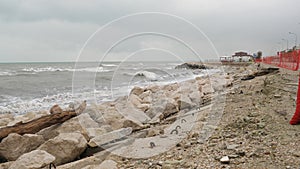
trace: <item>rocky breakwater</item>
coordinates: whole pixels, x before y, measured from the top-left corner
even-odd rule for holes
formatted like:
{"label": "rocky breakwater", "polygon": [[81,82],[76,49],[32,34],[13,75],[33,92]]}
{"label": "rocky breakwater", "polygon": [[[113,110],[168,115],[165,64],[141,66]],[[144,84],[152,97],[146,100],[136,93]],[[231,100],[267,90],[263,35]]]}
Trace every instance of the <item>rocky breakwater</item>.
{"label": "rocky breakwater", "polygon": [[[169,84],[163,86],[153,85],[145,87],[134,87],[131,91],[128,96],[121,97],[113,101],[87,107],[83,112],[72,118],[60,124],[56,124],[32,134],[21,134],[11,133],[0,142],[0,153],[1,161],[0,168],[6,168],[11,169],[16,168],[29,169],[42,168],[51,166],[55,166],[59,169],[67,169],[96,168],[100,165],[109,168],[116,168],[118,164],[112,160],[108,160],[111,152],[121,155],[125,152],[130,156],[131,152],[127,152],[126,146],[132,148],[130,145],[135,147],[139,143],[137,147],[142,145],[152,151],[154,155],[157,149],[163,148],[163,143],[148,141],[156,137],[167,138],[171,135],[177,136],[179,130],[184,131],[184,126],[178,127],[176,121],[187,122],[188,118],[181,118],[193,114],[200,113],[200,108],[211,103],[214,95],[216,93],[224,87],[232,86],[232,77],[218,78],[222,75],[216,75],[215,78],[207,77],[198,78],[182,82]],[[30,121],[40,117],[49,115],[51,112],[46,111],[37,113],[29,113],[18,116],[13,116],[10,114],[0,114],[2,120],[0,124],[1,128],[21,122]],[[146,157],[145,154],[137,154],[141,157]],[[192,133],[196,135],[201,133]]]}
{"label": "rocky breakwater", "polygon": [[177,69],[210,69],[213,67],[206,66],[208,65],[200,62],[191,62],[189,63],[184,63],[175,67]]}

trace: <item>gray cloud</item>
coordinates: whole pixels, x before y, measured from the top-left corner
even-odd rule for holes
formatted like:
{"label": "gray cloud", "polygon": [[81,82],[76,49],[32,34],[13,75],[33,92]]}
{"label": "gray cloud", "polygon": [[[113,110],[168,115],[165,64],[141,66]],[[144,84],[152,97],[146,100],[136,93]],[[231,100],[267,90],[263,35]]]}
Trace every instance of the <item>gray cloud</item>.
{"label": "gray cloud", "polygon": [[[52,1],[46,0],[29,0],[25,1],[19,0],[2,0],[0,3],[0,62],[29,61],[75,61],[80,49],[91,34],[99,28],[112,20],[128,14],[139,12],[161,12],[173,14],[188,19],[197,26],[212,40],[220,55],[229,55],[238,50],[244,50],[252,53],[261,50],[266,54],[274,54],[279,47],[278,42],[283,43],[281,39],[286,37],[290,42],[290,48],[295,38],[287,33],[294,32],[300,35],[300,14],[297,9],[300,5],[300,1],[296,0],[280,0],[276,1],[268,0],[228,0],[224,1],[214,0],[196,0],[190,1],[172,0],[160,1],[156,0],[152,1],[137,1],[125,0],[121,1],[101,0],[103,1],[89,0],[85,1],[73,0]],[[116,34],[132,30],[138,30],[147,29],[148,24],[142,24],[142,22],[147,23],[148,19],[152,21],[151,25],[158,26],[165,25],[161,30],[172,30],[182,32],[182,36],[186,36],[189,42],[209,43],[204,39],[194,35],[190,32],[185,30],[180,30],[180,26],[175,29],[170,26],[146,18],[137,25],[128,25],[125,23],[121,26],[111,27],[113,34],[106,34],[106,38],[113,38]],[[129,44],[115,50],[113,54],[113,59],[117,59],[127,53],[126,49],[131,47]],[[140,47],[143,48],[149,44],[160,44],[154,37],[153,42],[140,40]],[[208,49],[203,49],[203,55],[207,56],[212,55],[211,51],[205,52]],[[100,50],[105,50],[103,46],[94,46]],[[175,44],[173,48],[179,48]],[[92,57],[86,60],[96,59]]]}

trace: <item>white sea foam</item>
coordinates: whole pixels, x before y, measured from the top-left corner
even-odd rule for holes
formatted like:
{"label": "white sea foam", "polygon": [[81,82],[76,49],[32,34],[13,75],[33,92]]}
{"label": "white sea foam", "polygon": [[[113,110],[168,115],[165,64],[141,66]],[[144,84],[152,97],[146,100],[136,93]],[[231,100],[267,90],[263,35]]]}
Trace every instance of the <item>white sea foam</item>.
{"label": "white sea foam", "polygon": [[10,72],[2,71],[4,72],[0,72],[0,76],[11,76],[15,75],[15,72]]}
{"label": "white sea foam", "polygon": [[22,71],[25,72],[33,72],[37,73],[44,72],[59,72],[57,71],[63,72],[67,72],[65,71],[72,72],[76,71],[81,72],[108,72],[112,70],[107,70],[102,67],[94,67],[80,68],[76,69],[68,68],[60,68],[50,67],[34,68],[30,67],[32,68],[23,68]]}
{"label": "white sea foam", "polygon": [[111,64],[101,64],[102,66],[107,67],[115,67],[119,65]]}
{"label": "white sea foam", "polygon": [[158,75],[152,72],[146,71],[142,71],[138,72],[134,75],[137,76],[142,76],[148,79],[149,80],[155,81],[158,80]]}
{"label": "white sea foam", "polygon": [[0,114],[7,113],[23,114],[27,112],[32,112],[36,111],[49,110],[53,105],[58,104],[64,109],[68,107],[71,102],[79,103],[87,99],[88,103],[99,102],[103,102],[104,98],[106,100],[110,100],[110,97],[109,92],[111,91],[99,91],[95,90],[93,91],[86,92],[71,94],[73,93],[68,92],[54,95],[50,96],[46,96],[41,98],[37,98],[30,100],[22,100],[21,98],[17,97],[11,97],[7,98],[9,101],[5,103],[1,103],[0,106]]}

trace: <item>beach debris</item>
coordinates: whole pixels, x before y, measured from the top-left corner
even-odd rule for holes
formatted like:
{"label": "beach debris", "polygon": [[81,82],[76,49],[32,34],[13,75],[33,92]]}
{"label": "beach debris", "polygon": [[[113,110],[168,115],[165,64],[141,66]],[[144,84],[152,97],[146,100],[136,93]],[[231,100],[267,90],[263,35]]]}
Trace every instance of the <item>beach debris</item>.
{"label": "beach debris", "polygon": [[182,128],[180,127],[182,126],[177,125],[175,129],[177,130]]}
{"label": "beach debris", "polygon": [[52,169],[52,167],[55,169],[56,169],[56,167],[54,163],[50,163],[49,165],[49,169]]}
{"label": "beach debris", "polygon": [[173,134],[175,131],[175,134],[178,134],[178,130],[177,129],[173,129],[170,134]]}
{"label": "beach debris", "polygon": [[48,115],[43,116],[39,118],[31,120],[31,121],[24,123],[22,121],[12,126],[8,126],[6,127],[0,128],[0,140],[1,140],[6,137],[11,133],[26,134],[32,134],[36,133],[41,130],[55,124],[63,123],[71,118],[76,116],[83,112],[86,107],[86,101],[85,101],[74,111],[64,111],[60,113],[56,113]]}
{"label": "beach debris", "polygon": [[279,72],[279,68],[275,68],[269,67],[271,68],[267,68],[261,69],[253,73],[247,75],[241,78],[241,80],[245,81],[246,80],[250,80],[256,78],[254,77],[262,76],[272,73],[277,73]]}
{"label": "beach debris", "polygon": [[150,142],[150,148],[154,148],[156,146],[154,142]]}

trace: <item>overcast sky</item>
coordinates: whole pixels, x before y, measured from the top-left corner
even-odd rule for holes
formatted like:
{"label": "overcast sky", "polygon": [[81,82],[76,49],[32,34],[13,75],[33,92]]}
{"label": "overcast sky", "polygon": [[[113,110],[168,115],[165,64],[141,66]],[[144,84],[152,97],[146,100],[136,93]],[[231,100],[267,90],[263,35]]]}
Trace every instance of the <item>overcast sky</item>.
{"label": "overcast sky", "polygon": [[[164,33],[168,30],[172,36],[177,37],[177,31],[179,39],[184,39],[185,44],[200,44],[196,49],[199,55],[203,55],[207,58],[214,57],[214,50],[209,41],[211,41],[219,55],[230,55],[237,51],[244,51],[252,53],[262,50],[264,55],[275,54],[276,50],[286,47],[286,42],[282,38],[288,39],[290,48],[295,44],[295,36],[287,32],[292,32],[300,35],[300,14],[299,10],[300,0],[196,0],[192,1],[174,0],[150,0],[146,1],[140,0],[133,1],[127,0],[118,1],[106,0],[55,0],[0,0],[0,62],[67,61],[76,61],[79,52],[90,36],[102,26],[116,19],[126,15],[142,12],[159,12],[166,13],[184,18],[198,27],[203,32],[202,37],[195,34],[182,20],[174,18],[169,20],[159,16],[152,17],[148,15],[144,17],[124,19],[107,27],[108,32],[98,32],[92,41],[87,44],[89,49],[84,49],[80,60],[96,60],[100,58],[94,55],[102,55],[112,43],[122,39],[128,33],[151,32],[152,24],[155,32]],[[146,35],[136,38],[132,38],[116,46],[110,53],[106,60],[121,60],[135,52],[155,48],[153,55],[172,53],[181,57],[189,53],[175,53],[186,47],[170,38]],[[103,45],[108,38],[111,42]],[[131,25],[130,19],[136,20]],[[173,26],[174,22],[178,22],[177,26]],[[151,58],[151,53],[146,55]]]}

